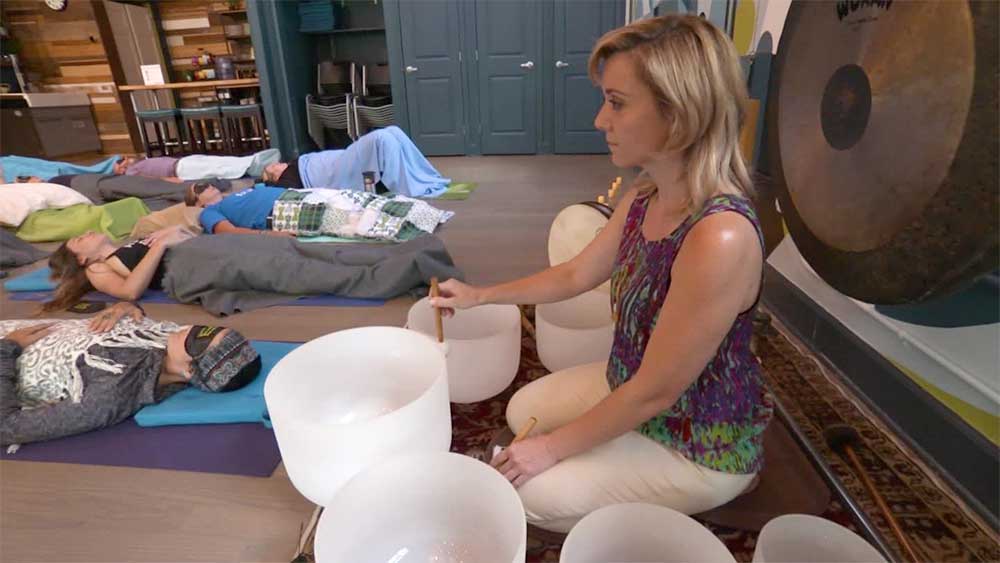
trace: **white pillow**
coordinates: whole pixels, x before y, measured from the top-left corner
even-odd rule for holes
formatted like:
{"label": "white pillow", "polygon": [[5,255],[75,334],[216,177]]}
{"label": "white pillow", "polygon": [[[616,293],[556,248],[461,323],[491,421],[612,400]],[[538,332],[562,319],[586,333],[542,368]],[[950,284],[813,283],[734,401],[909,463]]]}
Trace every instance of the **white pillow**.
{"label": "white pillow", "polygon": [[16,227],[20,225],[31,212],[52,208],[62,208],[80,204],[92,204],[90,200],[80,193],[72,189],[61,185],[48,183],[15,183],[13,184],[0,184],[0,224]]}

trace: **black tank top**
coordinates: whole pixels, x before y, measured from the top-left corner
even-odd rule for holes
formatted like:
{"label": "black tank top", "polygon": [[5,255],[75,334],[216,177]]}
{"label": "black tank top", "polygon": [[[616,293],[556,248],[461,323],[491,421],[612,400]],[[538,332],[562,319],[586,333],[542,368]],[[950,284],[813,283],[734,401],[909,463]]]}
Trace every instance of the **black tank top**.
{"label": "black tank top", "polygon": [[[149,251],[149,247],[140,241],[137,241],[121,247],[111,255],[120,260],[131,273],[139,263]],[[164,262],[161,260],[157,266],[149,285],[149,289],[162,289],[162,281],[164,274]]]}

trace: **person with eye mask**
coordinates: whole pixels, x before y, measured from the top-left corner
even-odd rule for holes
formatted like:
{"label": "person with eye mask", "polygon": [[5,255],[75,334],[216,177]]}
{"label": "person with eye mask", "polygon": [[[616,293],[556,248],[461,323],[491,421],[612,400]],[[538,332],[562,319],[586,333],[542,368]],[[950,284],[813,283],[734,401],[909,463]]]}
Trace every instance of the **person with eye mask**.
{"label": "person with eye mask", "polygon": [[206,392],[229,392],[242,388],[256,378],[261,368],[260,356],[245,337],[232,329],[210,326],[184,326],[147,319],[139,307],[129,303],[119,303],[90,319],[49,321],[0,321],[0,430],[0,445],[20,444],[62,437],[114,425],[127,419],[144,406],[160,402],[189,385]]}

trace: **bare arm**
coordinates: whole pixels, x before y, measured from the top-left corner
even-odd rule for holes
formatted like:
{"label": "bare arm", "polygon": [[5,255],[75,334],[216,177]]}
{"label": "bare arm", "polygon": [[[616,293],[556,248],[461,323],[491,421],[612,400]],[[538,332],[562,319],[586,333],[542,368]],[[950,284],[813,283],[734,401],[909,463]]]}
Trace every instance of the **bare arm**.
{"label": "bare arm", "polygon": [[509,459],[502,454],[494,462],[512,481],[526,475],[524,481],[558,461],[590,449],[634,429],[640,424],[672,406],[685,391],[701,374],[718,349],[738,314],[752,305],[758,291],[762,266],[762,255],[754,227],[738,214],[726,212],[711,216],[698,223],[688,235],[673,267],[671,285],[637,373],[593,408],[573,421],[544,436],[527,440],[510,448]]}
{"label": "bare arm", "polygon": [[440,286],[443,298],[435,301],[435,306],[447,308],[457,307],[462,308],[489,303],[508,304],[537,303],[549,303],[564,300],[594,288],[610,278],[628,213],[636,196],[635,190],[629,190],[619,203],[606,226],[582,252],[571,260],[527,277],[501,284],[482,288],[468,286],[454,280],[447,281]]}
{"label": "bare arm", "polygon": [[154,274],[165,252],[167,245],[160,243],[153,243],[146,254],[127,276],[121,276],[106,264],[100,263],[92,265],[86,269],[86,273],[88,280],[97,290],[120,299],[131,301],[138,299],[148,288]]}

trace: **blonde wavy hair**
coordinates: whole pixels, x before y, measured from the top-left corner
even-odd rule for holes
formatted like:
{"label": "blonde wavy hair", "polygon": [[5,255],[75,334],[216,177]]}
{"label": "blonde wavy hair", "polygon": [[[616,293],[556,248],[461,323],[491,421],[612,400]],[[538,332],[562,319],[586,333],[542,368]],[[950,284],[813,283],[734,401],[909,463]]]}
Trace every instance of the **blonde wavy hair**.
{"label": "blonde wavy hair", "polygon": [[[680,151],[684,160],[685,179],[689,187],[688,206],[692,213],[702,208],[711,197],[720,193],[751,197],[753,192],[751,179],[739,146],[739,134],[745,118],[748,95],[737,51],[729,38],[708,21],[698,16],[673,14],[637,21],[607,33],[598,40],[589,58],[590,79],[598,83],[604,63],[616,53],[629,53],[635,58],[638,75],[660,102],[661,110],[669,123],[669,140],[665,150]],[[657,188],[648,175],[643,174],[635,181],[640,194],[653,194]]]}

